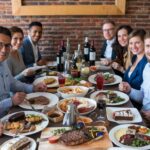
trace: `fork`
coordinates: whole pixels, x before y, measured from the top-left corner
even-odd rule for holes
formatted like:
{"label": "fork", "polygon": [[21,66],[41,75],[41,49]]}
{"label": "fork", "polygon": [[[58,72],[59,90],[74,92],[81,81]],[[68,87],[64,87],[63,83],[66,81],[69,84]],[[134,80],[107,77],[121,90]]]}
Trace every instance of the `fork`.
{"label": "fork", "polygon": [[25,100],[32,109],[32,110],[37,111],[28,100],[27,98],[23,99]]}

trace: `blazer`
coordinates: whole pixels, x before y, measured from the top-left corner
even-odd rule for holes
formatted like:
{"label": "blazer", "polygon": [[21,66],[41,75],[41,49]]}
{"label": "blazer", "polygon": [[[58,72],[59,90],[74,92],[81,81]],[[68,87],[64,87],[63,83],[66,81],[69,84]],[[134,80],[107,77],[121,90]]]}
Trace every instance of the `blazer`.
{"label": "blazer", "polygon": [[[20,51],[22,55],[24,63],[26,67],[30,67],[33,66],[34,63],[36,63],[35,60],[33,50],[32,44],[29,39],[29,37],[26,37],[23,41],[23,43],[20,49]],[[38,62],[41,58],[41,55],[39,51],[38,52]]]}
{"label": "blazer", "polygon": [[[107,44],[106,40],[105,40],[102,47],[100,51],[100,58],[105,58],[105,56],[104,55],[106,50]],[[116,59],[116,51],[115,53],[114,49],[112,49],[112,54],[111,58],[112,60]]]}
{"label": "blazer", "polygon": [[[128,82],[131,86],[131,87],[135,89],[140,90],[142,82],[143,82],[143,71],[145,67],[146,63],[147,65],[147,60],[145,56],[143,56],[143,57],[139,62],[133,71],[130,77],[129,78],[128,74],[130,70],[131,66],[125,71],[124,76],[124,81]],[[135,54],[132,59],[132,64],[134,63],[137,57]]]}

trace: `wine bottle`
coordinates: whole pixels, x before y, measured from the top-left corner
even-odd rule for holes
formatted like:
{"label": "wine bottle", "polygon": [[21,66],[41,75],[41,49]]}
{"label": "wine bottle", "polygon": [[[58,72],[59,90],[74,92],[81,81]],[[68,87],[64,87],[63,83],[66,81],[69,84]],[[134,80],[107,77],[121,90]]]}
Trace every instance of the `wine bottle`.
{"label": "wine bottle", "polygon": [[89,61],[89,55],[90,49],[90,45],[88,41],[88,37],[85,37],[84,50],[84,58],[86,62]]}
{"label": "wine bottle", "polygon": [[76,65],[78,69],[79,72],[81,70],[82,62],[82,53],[80,47],[81,49],[81,45],[79,43],[78,45],[77,56],[76,60],[77,58],[76,63]]}
{"label": "wine bottle", "polygon": [[64,44],[64,39],[63,41],[62,39],[61,44],[60,50],[64,58],[66,58],[66,48]]}
{"label": "wine bottle", "polygon": [[92,41],[92,44],[90,49],[89,60],[90,66],[94,66],[95,65],[96,55],[96,51],[94,45],[94,41]]}
{"label": "wine bottle", "polygon": [[56,60],[57,58],[56,62],[57,60],[57,69],[59,72],[63,72],[64,70],[64,60],[62,52],[60,50],[60,46],[58,46],[58,51],[56,55]]}

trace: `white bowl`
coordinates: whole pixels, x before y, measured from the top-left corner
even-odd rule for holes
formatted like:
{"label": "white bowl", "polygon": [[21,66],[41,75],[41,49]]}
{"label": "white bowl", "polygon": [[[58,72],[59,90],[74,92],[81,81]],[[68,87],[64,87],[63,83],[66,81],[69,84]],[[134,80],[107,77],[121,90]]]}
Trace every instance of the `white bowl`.
{"label": "white bowl", "polygon": [[[79,101],[80,104],[77,105],[77,109],[78,109],[80,115],[85,115],[90,113],[96,109],[97,105],[96,101],[92,99],[83,97],[68,97],[70,98],[66,98],[61,100],[57,103],[57,106],[58,110],[62,112],[62,113],[66,113],[68,104],[71,103],[75,103],[75,106],[78,102],[76,101]],[[82,107],[83,108],[87,109],[83,111]],[[82,109],[82,113],[81,110],[81,108]]]}
{"label": "white bowl", "polygon": [[[89,88],[82,86],[63,86],[65,87],[61,87],[57,89],[57,92],[62,95],[60,96],[64,98],[73,97],[84,97],[87,93],[89,89]],[[71,90],[67,92],[68,91],[64,92],[66,91],[63,91],[69,89],[67,90],[71,89]],[[79,91],[81,92],[78,92]]]}

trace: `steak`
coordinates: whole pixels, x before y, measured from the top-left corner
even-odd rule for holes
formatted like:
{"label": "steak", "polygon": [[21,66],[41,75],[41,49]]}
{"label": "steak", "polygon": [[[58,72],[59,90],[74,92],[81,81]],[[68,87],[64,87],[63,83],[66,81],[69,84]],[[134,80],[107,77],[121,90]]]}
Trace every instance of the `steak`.
{"label": "steak", "polygon": [[34,97],[27,100],[32,104],[44,105],[48,105],[49,103],[49,99],[43,96],[37,96],[39,97]]}
{"label": "steak", "polygon": [[68,131],[62,134],[59,140],[59,142],[68,146],[72,146],[81,144],[91,140],[90,134],[88,130],[89,129],[79,129],[81,130],[76,130]]}

